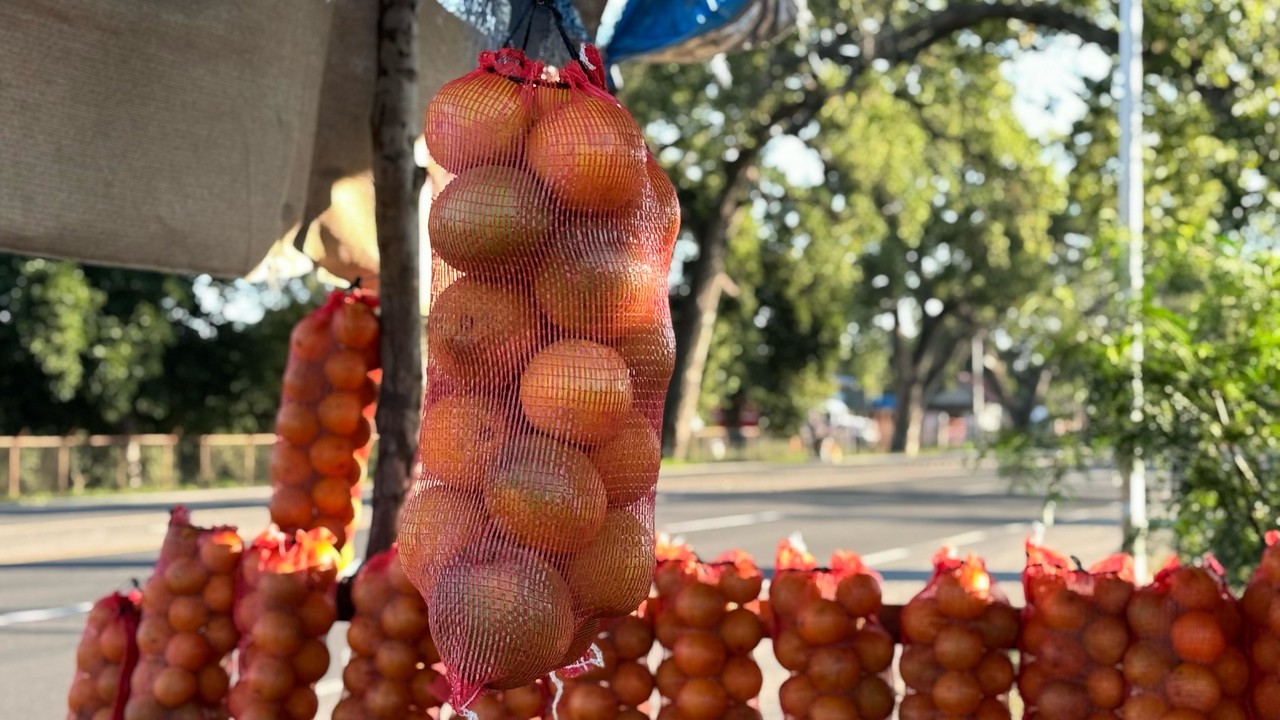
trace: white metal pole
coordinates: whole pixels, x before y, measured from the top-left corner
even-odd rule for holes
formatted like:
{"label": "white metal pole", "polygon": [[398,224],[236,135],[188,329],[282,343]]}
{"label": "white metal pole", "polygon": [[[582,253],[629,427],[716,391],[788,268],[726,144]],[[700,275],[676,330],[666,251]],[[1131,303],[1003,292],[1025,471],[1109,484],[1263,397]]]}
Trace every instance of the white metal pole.
{"label": "white metal pole", "polygon": [[[1144,357],[1142,310],[1144,282],[1144,202],[1143,163],[1141,143],[1142,127],[1143,60],[1142,56],[1143,14],[1142,0],[1120,0],[1119,62],[1121,83],[1119,156],[1121,168],[1119,187],[1119,214],[1121,238],[1127,242],[1127,261],[1126,265],[1128,306],[1133,335],[1130,356],[1133,371],[1131,422],[1141,422],[1144,413],[1142,365]],[[1137,447],[1128,467],[1121,470],[1127,473],[1128,499],[1128,525],[1134,536],[1132,548],[1135,561],[1135,573],[1141,583],[1148,579],[1146,537],[1148,528],[1145,465],[1141,447]]]}

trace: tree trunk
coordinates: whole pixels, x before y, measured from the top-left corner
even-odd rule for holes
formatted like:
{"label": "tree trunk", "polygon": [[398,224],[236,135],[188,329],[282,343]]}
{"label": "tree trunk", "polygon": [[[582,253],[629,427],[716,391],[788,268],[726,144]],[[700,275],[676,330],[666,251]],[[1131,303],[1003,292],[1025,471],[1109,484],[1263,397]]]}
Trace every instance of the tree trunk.
{"label": "tree trunk", "polygon": [[375,213],[380,262],[382,336],[381,353],[383,374],[376,417],[379,442],[374,491],[372,521],[367,556],[390,548],[396,537],[400,512],[417,449],[423,386],[419,292],[419,240],[418,199],[425,176],[414,162],[413,146],[420,120],[416,117],[418,58],[418,10],[421,0],[379,0],[377,67],[372,124],[376,200]]}
{"label": "tree trunk", "polygon": [[900,383],[895,383],[896,407],[890,448],[892,452],[900,452],[910,456],[916,455],[920,447],[923,414],[926,406],[924,397],[925,391],[923,384],[913,378]]}
{"label": "tree trunk", "polygon": [[663,452],[667,457],[684,458],[688,455],[693,420],[696,415],[702,380],[709,352],[722,289],[726,250],[725,241],[726,230],[722,224],[704,237],[699,256],[694,260],[689,272],[690,294],[679,300],[682,304],[675,327],[676,354],[673,374],[664,409],[663,436]]}

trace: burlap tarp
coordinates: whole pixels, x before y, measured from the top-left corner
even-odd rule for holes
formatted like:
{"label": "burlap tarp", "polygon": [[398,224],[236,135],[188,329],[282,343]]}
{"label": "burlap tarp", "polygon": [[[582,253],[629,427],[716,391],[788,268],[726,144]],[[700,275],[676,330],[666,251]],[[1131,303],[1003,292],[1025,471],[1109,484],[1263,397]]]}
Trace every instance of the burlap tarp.
{"label": "burlap tarp", "polygon": [[[320,216],[305,246],[337,274],[349,277],[376,262],[368,179],[377,4],[374,0],[173,0],[26,0],[0,3],[0,250],[68,258],[94,263],[239,277],[257,266],[277,240],[291,244],[303,223]],[[422,3],[420,108],[443,82],[471,68],[482,39],[431,1]]]}

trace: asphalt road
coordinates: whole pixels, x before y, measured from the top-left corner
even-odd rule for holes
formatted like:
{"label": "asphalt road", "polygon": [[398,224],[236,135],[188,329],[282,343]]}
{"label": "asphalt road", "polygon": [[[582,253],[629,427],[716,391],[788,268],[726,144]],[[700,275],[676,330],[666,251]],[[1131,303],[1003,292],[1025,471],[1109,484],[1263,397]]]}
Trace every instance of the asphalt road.
{"label": "asphalt road", "polygon": [[[770,571],[777,542],[797,531],[820,560],[837,548],[857,551],[886,578],[886,601],[905,602],[929,576],[931,555],[944,543],[982,555],[1012,601],[1022,602],[1017,577],[1023,563],[1023,541],[1031,532],[1044,532],[1048,542],[1088,561],[1114,549],[1119,540],[1117,491],[1106,472],[1082,482],[1077,497],[1056,507],[1055,522],[1046,529],[1035,524],[1045,517],[1040,499],[1012,494],[990,469],[971,470],[954,460],[833,466],[774,466],[749,464],[682,468],[663,475],[657,509],[658,528],[686,540],[707,558],[734,547],[745,549]],[[170,505],[185,502],[199,524],[237,524],[249,534],[266,523],[263,488],[141,495],[56,502],[40,506],[0,505],[0,719],[53,720],[65,717],[65,696],[87,604],[111,590],[127,587],[131,579],[145,582],[164,531]],[[780,717],[772,694],[784,676],[766,647],[757,652],[767,670],[761,708],[766,718]],[[322,718],[341,694],[340,668],[321,682]],[[329,640],[335,658],[343,658],[345,625],[339,623]]]}

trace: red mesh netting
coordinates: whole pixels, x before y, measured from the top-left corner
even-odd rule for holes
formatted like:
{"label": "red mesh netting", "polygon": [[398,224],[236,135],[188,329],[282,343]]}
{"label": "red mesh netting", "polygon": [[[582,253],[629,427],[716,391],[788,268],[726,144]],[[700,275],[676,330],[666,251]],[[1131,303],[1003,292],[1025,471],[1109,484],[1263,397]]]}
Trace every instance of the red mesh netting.
{"label": "red mesh netting", "polygon": [[68,720],[121,720],[130,690],[130,680],[138,658],[138,650],[135,636],[140,618],[141,593],[135,590],[127,594],[114,593],[98,600],[91,609],[76,652],[76,669],[68,696]]}
{"label": "red mesh netting", "polygon": [[764,577],[751,557],[737,550],[724,554],[713,563],[703,563],[674,547],[659,564],[654,578],[658,593],[648,604],[648,612],[652,614],[656,637],[666,653],[655,674],[655,682],[664,704],[659,718],[731,718],[735,720],[759,720],[758,697],[763,681],[762,672],[752,653],[767,631],[760,617],[760,595]]}
{"label": "red mesh netting", "polygon": [[900,619],[904,647],[898,670],[908,690],[898,709],[901,720],[935,719],[945,717],[963,717],[996,720],[1010,718],[1005,696],[1014,682],[1014,669],[1006,650],[1012,648],[1018,635],[1018,616],[987,571],[982,560],[972,555],[961,561],[950,548],[943,548],[934,558],[935,571],[925,588],[903,608]]}
{"label": "red mesh netting", "polygon": [[428,711],[439,707],[448,697],[448,685],[438,667],[439,657],[429,632],[427,608],[420,595],[402,570],[397,549],[393,548],[369,559],[360,570],[351,591],[355,612],[347,631],[347,641],[352,653],[343,673],[345,695],[334,710],[333,720],[366,720],[370,718],[426,718]]}
{"label": "red mesh netting", "polygon": [[[626,617],[606,621],[594,642],[601,654],[602,665],[574,678],[564,678],[565,686],[558,708],[558,720],[586,720],[606,716],[621,720],[648,719],[648,704],[656,684],[647,659],[654,644],[654,630],[645,606],[636,613]],[[506,701],[510,706],[510,693],[506,693]],[[521,718],[533,716],[517,715]]]}
{"label": "red mesh netting", "polygon": [[379,367],[380,329],[376,296],[357,289],[332,291],[325,303],[301,320],[291,332],[289,356],[283,380],[281,404],[274,423],[277,439],[269,468],[273,491],[270,506],[271,520],[286,532],[324,527],[336,535],[344,566],[353,556],[353,546],[347,541],[354,536],[361,503],[361,485],[370,446]]}
{"label": "red mesh netting", "polygon": [[330,658],[325,639],[337,616],[335,591],[339,556],[332,533],[324,528],[286,534],[274,525],[262,533],[244,553],[240,567],[235,619],[242,636],[237,659],[237,679],[226,701],[234,718],[288,718],[292,720],[310,720],[318,710],[318,699],[313,686],[328,670]]}
{"label": "red mesh netting", "polygon": [[543,79],[544,68],[516,50],[482,53],[479,69],[446,85],[428,106],[425,138],[434,160],[455,175],[435,200],[428,221],[433,260],[432,305],[428,320],[428,367],[420,455],[423,472],[402,514],[400,544],[405,567],[431,608],[432,632],[449,672],[455,704],[465,707],[481,690],[519,687],[578,659],[573,639],[594,635],[593,621],[632,613],[649,592],[654,562],[653,508],[659,463],[661,413],[674,355],[666,279],[680,217],[674,189],[645,147],[643,134],[629,114],[576,63],[562,70],[559,83]]}
{"label": "red mesh netting", "polygon": [[1259,565],[1251,576],[1241,601],[1247,632],[1248,654],[1251,660],[1250,677],[1250,703],[1253,717],[1259,720],[1272,720],[1280,717],[1280,544],[1280,532],[1272,530],[1265,535],[1266,546]]}
{"label": "red mesh netting", "polygon": [[1027,540],[1027,563],[1022,576],[1027,605],[1024,610],[1019,645],[1021,659],[1017,686],[1028,711],[1047,718],[1066,717],[1088,717],[1098,719],[1120,716],[1127,691],[1121,663],[1130,641],[1124,610],[1133,591],[1132,557],[1124,554],[1112,555],[1086,570],[1076,562]]}
{"label": "red mesh netting", "polygon": [[878,620],[882,603],[881,578],[850,551],[834,552],[829,568],[817,568],[815,557],[785,539],[779,544],[775,565],[775,575],[769,587],[769,613],[775,658],[792,674],[779,689],[779,701],[786,718],[800,720],[812,718],[845,717],[867,720],[885,720],[894,710],[895,694],[889,681],[896,644]]}
{"label": "red mesh netting", "polygon": [[186,717],[214,720],[228,717],[225,702],[229,680],[227,660],[239,637],[232,616],[236,592],[236,570],[242,554],[242,542],[233,527],[202,528],[191,525],[187,510],[180,506],[172,511],[168,530],[153,573],[143,589],[141,619],[137,629],[139,661],[132,675],[131,692],[125,712],[125,718]]}
{"label": "red mesh netting", "polygon": [[1232,598],[1222,578],[1222,570],[1215,559],[1205,555],[1201,567],[1180,565],[1175,557],[1158,572],[1151,585],[1135,590],[1125,610],[1132,641],[1123,658],[1123,671],[1130,690],[1122,711],[1125,717],[1150,717],[1181,710],[1216,718],[1245,718],[1244,700],[1248,682],[1248,660],[1243,651],[1243,619],[1236,601]]}

